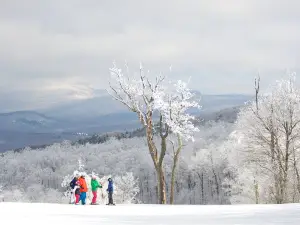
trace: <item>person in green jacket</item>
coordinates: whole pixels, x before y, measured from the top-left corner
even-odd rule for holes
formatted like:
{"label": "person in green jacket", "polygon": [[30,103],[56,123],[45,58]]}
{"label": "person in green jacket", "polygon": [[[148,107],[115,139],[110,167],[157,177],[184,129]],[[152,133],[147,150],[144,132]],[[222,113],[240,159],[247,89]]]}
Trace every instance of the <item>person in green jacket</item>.
{"label": "person in green jacket", "polygon": [[102,188],[102,186],[97,180],[95,175],[92,175],[91,184],[93,196],[92,203],[90,204],[94,205],[96,204],[97,196],[97,192],[98,188]]}

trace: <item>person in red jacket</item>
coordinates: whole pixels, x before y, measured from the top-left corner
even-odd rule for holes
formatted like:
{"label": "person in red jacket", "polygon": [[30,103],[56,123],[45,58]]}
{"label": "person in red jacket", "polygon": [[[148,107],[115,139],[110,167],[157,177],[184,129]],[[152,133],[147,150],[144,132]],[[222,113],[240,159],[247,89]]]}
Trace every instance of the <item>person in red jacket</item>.
{"label": "person in red jacket", "polygon": [[79,181],[80,191],[80,200],[78,201],[81,201],[82,205],[85,205],[86,203],[86,193],[88,190],[87,185],[85,180],[85,176],[86,175],[82,174],[78,181]]}

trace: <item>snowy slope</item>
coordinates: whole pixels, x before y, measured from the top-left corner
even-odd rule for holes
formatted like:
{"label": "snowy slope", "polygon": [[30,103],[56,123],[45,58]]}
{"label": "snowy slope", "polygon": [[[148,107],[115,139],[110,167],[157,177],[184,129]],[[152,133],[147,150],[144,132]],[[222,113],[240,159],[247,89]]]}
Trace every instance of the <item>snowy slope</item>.
{"label": "snowy slope", "polygon": [[300,204],[274,205],[244,205],[222,206],[173,206],[151,205],[142,205],[94,206],[46,204],[40,204],[34,203],[30,204],[24,203],[0,203],[1,220],[1,224],[14,224],[63,225],[67,224],[78,225],[89,225],[134,224],[143,224],[147,225],[160,224],[160,225],[169,224],[175,225],[194,224],[210,225],[214,224],[223,225],[233,224],[238,225],[258,225],[285,224],[300,225]]}

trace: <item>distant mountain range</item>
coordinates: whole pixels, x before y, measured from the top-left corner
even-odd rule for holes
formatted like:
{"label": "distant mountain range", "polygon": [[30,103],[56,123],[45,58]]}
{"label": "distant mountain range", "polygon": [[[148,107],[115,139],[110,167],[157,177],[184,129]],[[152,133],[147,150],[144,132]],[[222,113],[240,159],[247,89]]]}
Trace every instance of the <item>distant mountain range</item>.
{"label": "distant mountain range", "polygon": [[[135,114],[128,111],[123,105],[118,102],[113,100],[110,96],[105,95],[86,100],[82,100],[72,101],[66,104],[39,111],[20,111],[0,114],[0,152],[12,149],[21,148],[27,146],[50,144],[56,142],[60,142],[64,140],[77,140],[85,136],[91,136],[94,134],[101,134],[106,132],[132,130],[140,127]],[[226,109],[228,109],[243,105],[247,101],[253,97],[246,95],[202,95],[201,100],[202,109],[200,111],[190,110],[197,116],[209,118],[209,117],[216,118],[216,113],[223,110],[222,116],[226,115]],[[227,117],[234,116],[234,112],[229,111]]]}

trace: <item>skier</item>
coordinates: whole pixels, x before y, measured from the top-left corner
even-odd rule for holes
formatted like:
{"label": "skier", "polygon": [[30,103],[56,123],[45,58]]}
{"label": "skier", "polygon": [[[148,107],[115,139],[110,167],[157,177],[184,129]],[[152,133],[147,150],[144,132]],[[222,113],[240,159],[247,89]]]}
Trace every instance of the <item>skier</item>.
{"label": "skier", "polygon": [[76,182],[76,185],[74,189],[75,189],[74,194],[75,192],[75,204],[78,205],[79,204],[80,196],[80,184],[78,179]]}
{"label": "skier", "polygon": [[109,202],[107,205],[115,205],[113,202],[113,188],[114,190],[113,186],[113,182],[112,178],[109,178],[108,181],[108,183],[109,181],[107,190],[108,194]]}
{"label": "skier", "polygon": [[73,180],[70,182],[71,192],[70,200],[70,204],[73,204],[76,200],[75,192],[76,188],[76,182],[77,182],[79,178],[79,174],[77,173],[75,173],[74,176]]}
{"label": "skier", "polygon": [[88,190],[87,185],[85,180],[85,176],[83,173],[79,179],[80,191],[80,197],[79,201],[81,201],[82,205],[85,205],[86,203],[86,193]]}
{"label": "skier", "polygon": [[96,176],[94,175],[92,175],[91,184],[92,191],[93,195],[93,199],[92,200],[91,205],[95,205],[96,204],[97,196],[97,192],[98,188],[102,188],[101,182],[99,185],[99,183],[96,179]]}

